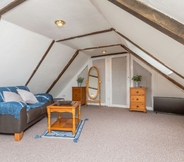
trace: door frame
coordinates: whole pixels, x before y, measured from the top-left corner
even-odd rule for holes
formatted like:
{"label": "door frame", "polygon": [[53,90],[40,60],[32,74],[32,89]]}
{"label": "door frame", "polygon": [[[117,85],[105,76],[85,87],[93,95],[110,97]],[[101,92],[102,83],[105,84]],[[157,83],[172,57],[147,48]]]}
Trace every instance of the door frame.
{"label": "door frame", "polygon": [[[112,107],[128,108],[129,108],[129,89],[130,85],[129,76],[130,72],[129,67],[129,54],[120,54],[122,55],[118,55],[110,56],[110,68],[111,66],[110,71],[111,69],[110,73],[111,77],[110,75],[110,84],[111,82],[110,87],[110,96],[111,94],[110,98],[110,102],[109,106]],[[112,58],[116,58],[119,57],[126,57],[126,64],[127,62],[126,67],[126,80],[127,84],[126,91],[126,104],[124,105],[112,104]]]}

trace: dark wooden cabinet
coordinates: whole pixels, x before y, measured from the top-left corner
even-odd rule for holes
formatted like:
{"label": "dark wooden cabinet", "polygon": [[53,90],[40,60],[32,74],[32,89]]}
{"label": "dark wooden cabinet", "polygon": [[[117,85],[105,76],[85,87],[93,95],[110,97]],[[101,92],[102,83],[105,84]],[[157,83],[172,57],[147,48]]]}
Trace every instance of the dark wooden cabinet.
{"label": "dark wooden cabinet", "polygon": [[72,101],[81,101],[81,105],[86,104],[86,87],[72,87]]}

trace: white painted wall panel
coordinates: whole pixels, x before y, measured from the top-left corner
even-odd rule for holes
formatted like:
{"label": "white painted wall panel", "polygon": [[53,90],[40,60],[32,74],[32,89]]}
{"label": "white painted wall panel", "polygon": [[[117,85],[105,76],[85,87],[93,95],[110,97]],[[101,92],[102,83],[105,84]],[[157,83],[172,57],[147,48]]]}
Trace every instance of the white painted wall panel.
{"label": "white painted wall panel", "polygon": [[60,43],[54,43],[54,44],[51,49],[47,55],[39,68],[31,80],[31,81],[28,85],[32,90],[34,93],[45,92],[46,92],[58,76],[64,68],[76,51],[76,50],[73,49]]}
{"label": "white painted wall panel", "polygon": [[169,81],[161,75],[159,73],[155,72],[154,71],[153,85],[154,83],[153,92],[153,96],[157,96],[170,97],[179,97],[184,98],[184,91],[179,88],[171,82]]}
{"label": "white painted wall panel", "polygon": [[0,79],[0,84],[1,86],[12,85],[22,85],[26,84],[27,81],[37,65],[50,44],[51,40],[45,37],[29,31],[22,28],[16,25],[10,23],[3,20],[1,20],[0,23],[0,61],[1,59],[0,68],[0,76],[4,79]]}
{"label": "white painted wall panel", "polygon": [[[64,94],[65,96],[66,99],[70,99],[72,98],[71,94],[72,90],[72,86],[77,86],[77,81],[76,83],[77,77],[80,73],[86,66],[88,64],[86,64],[90,58],[90,57],[84,54],[82,53],[84,52],[80,52],[73,62],[72,63],[67,70],[56,84],[53,88],[50,93],[55,97],[63,97]],[[64,89],[64,93],[63,92]]]}

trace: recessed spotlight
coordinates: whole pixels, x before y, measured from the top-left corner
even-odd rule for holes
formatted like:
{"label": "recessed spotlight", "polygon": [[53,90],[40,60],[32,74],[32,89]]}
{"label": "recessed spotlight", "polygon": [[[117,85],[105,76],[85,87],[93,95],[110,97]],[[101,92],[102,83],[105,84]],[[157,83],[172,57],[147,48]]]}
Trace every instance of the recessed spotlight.
{"label": "recessed spotlight", "polygon": [[106,50],[103,50],[102,53],[105,54],[106,52]]}
{"label": "recessed spotlight", "polygon": [[61,20],[57,20],[56,19],[55,24],[60,27],[65,25],[66,24],[65,21]]}

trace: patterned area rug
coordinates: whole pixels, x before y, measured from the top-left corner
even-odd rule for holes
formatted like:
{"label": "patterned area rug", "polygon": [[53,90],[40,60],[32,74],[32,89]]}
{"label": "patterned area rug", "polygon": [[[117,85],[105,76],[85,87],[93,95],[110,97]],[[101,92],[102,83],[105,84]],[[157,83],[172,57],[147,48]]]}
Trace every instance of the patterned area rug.
{"label": "patterned area rug", "polygon": [[84,122],[88,120],[88,118],[84,118],[86,119],[81,120],[76,129],[76,134],[73,135],[72,132],[62,131],[52,131],[49,133],[48,134],[48,130],[44,131],[41,135],[36,135],[35,138],[56,138],[69,139],[73,139],[74,142],[77,143],[81,133],[84,125],[86,123]]}

